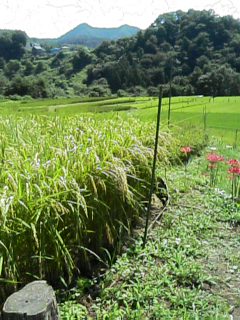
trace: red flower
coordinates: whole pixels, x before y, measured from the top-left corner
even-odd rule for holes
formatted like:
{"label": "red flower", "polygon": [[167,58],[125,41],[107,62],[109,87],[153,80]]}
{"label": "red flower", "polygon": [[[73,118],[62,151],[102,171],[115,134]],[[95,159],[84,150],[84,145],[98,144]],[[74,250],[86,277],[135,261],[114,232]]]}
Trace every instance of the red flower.
{"label": "red flower", "polygon": [[231,167],[228,171],[229,174],[238,175],[240,175],[240,167],[232,166],[234,167]]}
{"label": "red flower", "polygon": [[207,160],[211,163],[215,163],[224,161],[224,157],[221,156],[213,153],[211,155],[210,153],[207,157]]}
{"label": "red flower", "polygon": [[240,167],[240,161],[239,161],[235,159],[232,159],[227,162],[231,167]]}
{"label": "red flower", "polygon": [[188,146],[184,146],[186,147],[181,147],[180,151],[186,155],[192,151],[192,148]]}

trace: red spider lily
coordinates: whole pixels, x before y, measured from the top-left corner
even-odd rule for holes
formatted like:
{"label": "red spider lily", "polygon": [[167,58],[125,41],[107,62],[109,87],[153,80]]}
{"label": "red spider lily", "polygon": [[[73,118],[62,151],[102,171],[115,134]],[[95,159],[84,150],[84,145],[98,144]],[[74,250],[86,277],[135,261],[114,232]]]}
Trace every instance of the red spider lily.
{"label": "red spider lily", "polygon": [[212,187],[216,184],[218,172],[218,163],[224,161],[224,157],[214,153],[212,153],[207,156],[207,160],[209,161],[209,166],[208,166],[210,170],[210,186]]}
{"label": "red spider lily", "polygon": [[227,162],[231,167],[240,167],[240,161],[239,161],[235,159],[232,159]]}
{"label": "red spider lily", "polygon": [[236,175],[240,175],[240,167],[234,166],[232,166],[228,171],[228,173],[232,174],[236,176]]}
{"label": "red spider lily", "polygon": [[184,146],[186,147],[181,147],[180,151],[186,155],[192,151],[192,148],[188,146]]}
{"label": "red spider lily", "polygon": [[232,159],[228,161],[228,163],[230,166],[229,170],[228,168],[228,173],[230,174],[230,178],[232,181],[232,200],[233,200],[239,196],[240,188],[240,184],[239,180],[240,174],[240,161],[239,161],[235,159]]}
{"label": "red spider lily", "polygon": [[207,160],[211,163],[215,163],[224,161],[224,157],[213,153],[211,155],[210,153],[207,157]]}

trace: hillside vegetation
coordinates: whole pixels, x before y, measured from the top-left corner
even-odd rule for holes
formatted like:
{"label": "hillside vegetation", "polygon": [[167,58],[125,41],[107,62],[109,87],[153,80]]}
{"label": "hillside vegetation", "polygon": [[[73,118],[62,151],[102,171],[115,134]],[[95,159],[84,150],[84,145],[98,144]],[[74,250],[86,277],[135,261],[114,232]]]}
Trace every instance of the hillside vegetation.
{"label": "hillside vegetation", "polygon": [[[121,96],[127,95],[156,95],[158,84],[164,84],[164,94],[168,96],[170,84],[173,95],[209,95],[213,96],[240,95],[240,22],[231,16],[219,17],[212,10],[202,11],[189,10],[188,12],[179,11],[160,15],[152,25],[144,31],[139,31],[135,36],[114,41],[104,42],[94,50],[81,47],[70,48],[69,52],[60,52],[54,56],[34,57],[29,50],[24,49],[24,33],[20,34],[0,33],[0,95],[9,96],[30,96],[35,98],[42,97],[71,96],[77,95],[86,96],[103,96],[114,94]],[[9,42],[11,47],[15,45],[19,48],[18,56],[12,56],[9,47]],[[48,44],[45,49],[50,49]]]}
{"label": "hillside vegetation", "polygon": [[104,77],[114,93],[121,89],[140,94],[145,88],[149,94],[155,93],[156,85],[172,83],[172,94],[179,95],[202,94],[207,95],[238,95],[240,91],[240,39],[239,35],[240,29],[240,22],[230,16],[220,17],[214,14],[213,10],[205,11],[190,10],[186,13],[181,11],[160,15],[156,20],[147,30],[139,32],[135,38],[120,40],[114,43],[104,43],[95,50],[97,58],[95,63],[88,70],[88,76],[87,80],[89,84]]}

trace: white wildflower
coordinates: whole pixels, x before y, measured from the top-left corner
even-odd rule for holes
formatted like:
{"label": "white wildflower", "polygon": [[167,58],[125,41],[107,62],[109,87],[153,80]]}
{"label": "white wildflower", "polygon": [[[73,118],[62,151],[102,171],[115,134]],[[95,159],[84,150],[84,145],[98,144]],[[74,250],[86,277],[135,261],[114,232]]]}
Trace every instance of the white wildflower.
{"label": "white wildflower", "polygon": [[180,238],[176,238],[175,241],[178,246],[181,242],[181,239]]}

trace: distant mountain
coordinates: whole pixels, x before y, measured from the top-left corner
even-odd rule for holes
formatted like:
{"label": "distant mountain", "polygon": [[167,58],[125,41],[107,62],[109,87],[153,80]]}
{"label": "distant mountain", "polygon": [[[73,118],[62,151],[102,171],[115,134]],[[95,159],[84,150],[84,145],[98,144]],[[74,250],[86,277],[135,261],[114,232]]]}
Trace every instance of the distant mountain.
{"label": "distant mountain", "polygon": [[101,39],[108,40],[116,40],[120,38],[133,36],[134,35],[140,30],[139,28],[130,26],[128,25],[123,25],[119,27],[115,28],[101,28],[93,27],[87,24],[88,23],[84,23],[79,25],[59,38],[57,39],[61,42],[68,43],[75,43],[79,41],[81,41],[81,39],[96,39],[103,40]]}
{"label": "distant mountain", "polygon": [[140,30],[139,28],[127,25],[123,25],[119,27],[115,28],[99,28],[91,26],[86,23],[82,23],[70,31],[56,39],[40,39],[32,38],[32,40],[37,41],[41,43],[45,43],[58,45],[62,45],[67,44],[65,45],[77,44],[84,45],[91,48],[95,48],[105,40],[116,40],[121,38],[130,37],[136,34]]}

